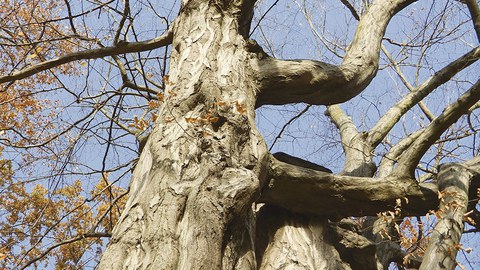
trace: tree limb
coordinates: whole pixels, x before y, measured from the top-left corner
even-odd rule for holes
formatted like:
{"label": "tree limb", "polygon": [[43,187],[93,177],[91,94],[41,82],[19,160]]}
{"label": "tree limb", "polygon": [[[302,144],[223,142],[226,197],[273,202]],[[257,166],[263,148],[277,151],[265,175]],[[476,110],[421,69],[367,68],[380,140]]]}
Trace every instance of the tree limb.
{"label": "tree limb", "polygon": [[[270,155],[268,182],[261,192],[258,202],[279,206],[294,212],[340,218],[340,217],[375,215],[380,212],[393,210],[397,206],[397,199],[401,199],[408,203],[402,203],[401,214],[405,216],[411,215],[416,216],[424,215],[431,210],[437,209],[439,202],[437,185],[433,183],[417,183],[415,179],[409,178],[404,178],[394,175],[378,178],[345,176],[335,175],[330,173],[294,165],[278,160]],[[480,158],[476,158],[463,164],[474,176],[470,185],[473,191],[480,185]],[[476,193],[470,191],[469,198],[476,198]]]}
{"label": "tree limb", "polygon": [[403,177],[413,177],[415,169],[419,161],[431,146],[441,135],[445,131],[463,115],[466,114],[475,103],[480,100],[480,80],[478,80],[472,87],[455,102],[450,105],[432,122],[428,125],[422,133],[403,154],[398,163],[398,165],[393,172],[393,173]]}
{"label": "tree limb", "polygon": [[441,199],[438,214],[440,217],[433,231],[429,245],[426,251],[421,265],[419,270],[436,269],[455,269],[456,265],[456,255],[460,247],[460,240],[464,227],[464,215],[467,211],[469,182],[472,176],[471,172],[461,164],[444,164],[439,171],[438,183],[440,188],[440,193]]}
{"label": "tree limb", "polygon": [[86,59],[93,59],[122,54],[136,52],[148,51],[168,45],[172,42],[173,32],[169,31],[163,35],[150,40],[138,42],[122,42],[110,47],[81,51],[72,53],[50,60],[42,62],[5,76],[0,77],[0,83],[10,82],[22,79],[52,68],[74,61]]}
{"label": "tree limb", "polygon": [[386,28],[391,18],[398,12],[417,0],[378,0],[371,4],[361,19],[354,37],[340,67],[330,64],[317,61],[303,60],[281,60],[266,56],[252,61],[252,65],[257,71],[258,81],[261,85],[260,89],[265,89],[258,94],[257,107],[268,104],[277,105],[302,102],[319,105],[329,105],[346,101],[358,95],[370,82],[376,74],[378,68],[380,45]]}
{"label": "tree limb", "polygon": [[376,170],[376,165],[372,162],[373,154],[373,149],[366,141],[366,132],[359,132],[350,117],[346,115],[339,105],[332,105],[327,107],[326,115],[328,115],[339,131],[341,138],[342,145],[345,155],[345,163],[342,175],[370,177],[374,175]]}
{"label": "tree limb", "polygon": [[402,207],[402,214],[422,215],[437,207],[438,201],[436,185],[431,183],[417,184],[414,179],[403,179],[396,177],[373,178],[365,177],[341,176],[297,166],[283,162],[271,157],[268,182],[262,191],[258,202],[276,205],[295,212],[318,215],[340,217],[374,215],[382,211],[393,210],[396,205],[396,199],[407,198],[409,203]]}
{"label": "tree limb", "polygon": [[423,83],[414,91],[409,93],[386,112],[369,132],[368,140],[374,149],[384,138],[397,122],[406,112],[434,90],[441,85],[445,83],[459,72],[477,61],[480,57],[480,47],[476,47],[476,48],[452,62],[437,72]]}

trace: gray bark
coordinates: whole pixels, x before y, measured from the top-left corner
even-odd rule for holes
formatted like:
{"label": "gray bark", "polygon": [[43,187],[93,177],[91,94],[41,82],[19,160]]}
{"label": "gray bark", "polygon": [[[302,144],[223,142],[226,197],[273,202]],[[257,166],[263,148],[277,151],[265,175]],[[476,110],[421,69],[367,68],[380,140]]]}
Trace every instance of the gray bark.
{"label": "gray bark", "polygon": [[172,52],[166,99],[155,128],[149,137],[133,175],[129,200],[99,265],[99,269],[256,269],[253,247],[254,226],[251,204],[256,199],[264,173],[263,166],[266,147],[254,124],[254,106],[257,89],[251,79],[253,75],[249,62],[252,55],[243,36],[249,31],[245,27],[244,17],[253,6],[253,2],[241,1],[227,4],[202,1],[187,1],[183,6],[173,28]]}
{"label": "gray bark", "polygon": [[[408,198],[410,203],[401,210],[405,214],[423,214],[439,205],[435,184],[419,184],[407,174],[389,174],[379,178],[372,178],[376,168],[372,161],[372,152],[381,138],[377,137],[370,142],[367,133],[361,133],[332,106],[330,112],[340,130],[348,162],[342,175],[335,175],[321,166],[283,154],[271,155],[255,125],[255,108],[262,105],[301,102],[326,105],[345,101],[357,95],[370,83],[377,71],[381,40],[391,17],[415,0],[375,0],[362,18],[343,63],[339,66],[313,61],[287,61],[271,58],[254,42],[247,39],[254,1],[242,0],[232,2],[185,0],[168,36],[172,43],[172,52],[165,100],[155,127],[144,147],[133,175],[128,202],[99,265],[99,269],[367,269],[380,268],[376,243],[362,236],[343,217],[372,215],[395,207],[397,198]],[[252,209],[253,202],[267,203],[257,214]],[[475,98],[467,98],[462,105],[469,104]],[[461,113],[444,120],[449,123]],[[476,88],[470,95],[477,95]]]}
{"label": "gray bark", "polygon": [[431,238],[422,263],[420,267],[421,270],[436,269],[455,269],[457,265],[456,260],[456,255],[460,247],[460,239],[463,232],[464,224],[464,216],[467,210],[468,200],[469,186],[472,174],[464,164],[445,164],[441,166],[438,178],[438,182],[441,198],[438,213],[439,219],[432,233]]}

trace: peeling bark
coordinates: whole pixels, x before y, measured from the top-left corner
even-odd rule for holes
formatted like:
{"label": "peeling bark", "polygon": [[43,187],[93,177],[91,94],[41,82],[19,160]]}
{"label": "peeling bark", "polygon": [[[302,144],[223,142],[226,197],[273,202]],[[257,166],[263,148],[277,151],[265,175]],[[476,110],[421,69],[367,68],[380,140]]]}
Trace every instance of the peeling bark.
{"label": "peeling bark", "polygon": [[99,269],[256,269],[256,263],[253,249],[254,223],[251,205],[258,195],[264,176],[266,146],[254,124],[254,108],[257,88],[251,79],[253,75],[249,62],[252,55],[247,49],[247,43],[241,33],[246,33],[244,18],[237,9],[253,8],[253,2],[243,1],[228,4],[199,1],[189,1],[184,4],[173,30],[172,54],[167,93],[169,93],[159,114],[159,118],[143,150],[132,179],[130,196],[126,208],[113,232],[112,239],[101,260]]}

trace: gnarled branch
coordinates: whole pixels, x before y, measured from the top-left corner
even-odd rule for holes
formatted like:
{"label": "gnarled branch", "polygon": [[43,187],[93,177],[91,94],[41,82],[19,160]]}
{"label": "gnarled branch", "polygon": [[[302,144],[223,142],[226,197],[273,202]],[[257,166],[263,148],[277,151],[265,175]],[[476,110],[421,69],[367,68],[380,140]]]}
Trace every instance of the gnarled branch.
{"label": "gnarled branch", "polygon": [[353,39],[341,65],[337,66],[317,61],[301,60],[282,60],[266,57],[252,61],[252,66],[257,69],[258,79],[262,89],[257,100],[257,106],[269,104],[278,105],[282,104],[304,102],[309,104],[326,105],[334,104],[346,101],[358,95],[370,82],[376,74],[378,67],[380,46],[386,28],[391,18],[398,12],[417,0],[378,0],[370,5],[366,13],[362,16]]}
{"label": "gnarled branch", "polygon": [[[402,215],[410,215],[419,216],[437,208],[439,204],[437,183],[417,183],[415,179],[404,178],[394,175],[378,178],[345,176],[335,175],[331,173],[294,165],[280,161],[270,155],[268,181],[262,191],[258,202],[279,206],[294,212],[340,218],[341,217],[375,215],[380,212],[393,210],[397,205],[397,200],[402,199]],[[475,190],[480,185],[480,158],[475,158],[462,164],[474,175],[470,184],[471,190]],[[469,197],[476,198],[475,192],[470,192]]]}

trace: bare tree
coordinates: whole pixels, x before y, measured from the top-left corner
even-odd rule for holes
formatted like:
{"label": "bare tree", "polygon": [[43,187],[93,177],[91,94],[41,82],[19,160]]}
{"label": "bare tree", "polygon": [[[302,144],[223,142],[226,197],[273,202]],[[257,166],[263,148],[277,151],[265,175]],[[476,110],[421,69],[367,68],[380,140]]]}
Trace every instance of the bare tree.
{"label": "bare tree", "polygon": [[[176,18],[170,19],[173,7],[162,10],[157,3],[146,1],[88,1],[78,7],[66,0],[61,4],[64,14],[54,18],[37,17],[32,21],[3,26],[2,46],[16,49],[9,54],[24,54],[6,62],[0,81],[3,93],[18,91],[24,82],[50,85],[52,89],[26,92],[35,96],[47,95],[51,91],[61,91],[71,102],[64,108],[81,116],[65,124],[59,111],[54,114],[56,132],[40,139],[36,134],[27,136],[15,127],[1,127],[7,136],[0,142],[11,149],[38,149],[43,154],[65,141],[65,160],[61,169],[52,170],[62,176],[68,175],[70,167],[83,166],[70,173],[97,175],[104,184],[76,206],[88,206],[95,199],[104,206],[84,229],[75,228],[75,234],[40,251],[27,251],[16,265],[26,267],[36,263],[57,247],[91,238],[111,237],[97,268],[106,269],[387,269],[393,261],[400,267],[427,269],[455,269],[465,220],[475,226],[480,163],[476,138],[479,125],[476,113],[480,98],[480,81],[477,74],[457,77],[473,68],[480,57],[479,7],[476,1],[419,1],[429,9],[427,19],[408,22],[420,29],[418,33],[406,33],[404,41],[387,31],[388,23],[407,20],[420,3],[413,0],[334,1],[348,18],[352,33],[345,31],[344,37],[329,34],[317,24],[306,2],[296,2],[320,48],[325,48],[325,60],[287,60],[278,58],[261,21],[269,14],[254,16],[256,0],[214,1],[182,0]],[[282,152],[272,153],[254,121],[260,107],[307,103],[296,112],[272,142],[276,143],[290,124],[298,120],[312,108],[327,108],[325,114],[339,135],[336,145],[344,150],[338,173],[315,163]],[[379,113],[379,118],[358,128],[355,117],[369,115],[365,111],[349,115],[339,104],[346,103],[366,92],[380,70],[391,71],[405,92]],[[438,221],[433,231],[428,249],[414,253],[398,243],[402,235],[397,225],[402,218],[427,215],[434,210]],[[430,65],[429,52],[458,36],[462,30],[475,37],[471,49]],[[85,136],[105,146],[96,170],[76,161],[78,149],[87,149]],[[143,33],[137,24],[147,23],[137,18],[145,9],[151,10],[164,25],[157,33]],[[459,94],[450,99],[428,103],[426,99],[449,83],[456,83]],[[122,182],[132,167],[133,173],[126,192],[114,188],[110,174]],[[32,245],[39,245],[61,221],[40,229],[44,235]],[[420,114],[425,123],[402,125],[402,119]],[[109,27],[106,32],[89,24],[92,14]],[[23,30],[30,39],[18,41],[9,27]],[[57,71],[70,64],[72,77],[62,76]],[[54,43],[55,56],[39,50]],[[449,12],[451,8],[462,11],[453,23]],[[77,88],[72,78],[84,78],[83,90]],[[126,136],[135,138],[139,149],[133,149]],[[140,153],[137,161],[123,155],[127,153]],[[58,29],[45,37],[41,29]],[[128,199],[124,206],[118,203],[128,191]],[[255,30],[258,36],[260,44],[251,38]],[[80,242],[86,245],[102,245],[94,242]],[[101,78],[99,84],[89,76]],[[43,75],[50,80],[37,81]]]}

